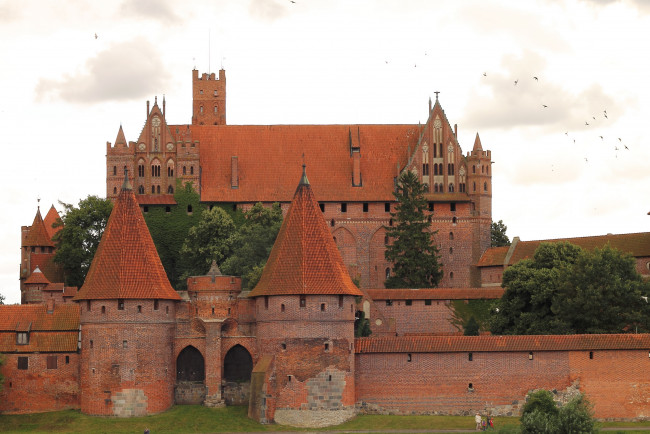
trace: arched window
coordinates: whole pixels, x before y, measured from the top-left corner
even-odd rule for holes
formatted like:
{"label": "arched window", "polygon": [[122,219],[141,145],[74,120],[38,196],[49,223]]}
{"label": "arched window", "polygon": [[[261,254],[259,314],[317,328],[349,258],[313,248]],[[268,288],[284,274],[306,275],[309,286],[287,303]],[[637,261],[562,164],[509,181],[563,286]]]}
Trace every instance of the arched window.
{"label": "arched window", "polygon": [[476,171],[476,166],[474,165],[473,164],[472,169],[472,170],[475,175]]}
{"label": "arched window", "polygon": [[452,183],[449,184],[448,192],[454,192],[454,187]]}
{"label": "arched window", "polygon": [[117,194],[117,189],[118,188],[114,187],[113,192],[113,194]]}
{"label": "arched window", "polygon": [[434,192],[437,193],[438,191],[438,185],[436,182],[434,185]]}
{"label": "arched window", "polygon": [[244,381],[250,381],[253,366],[251,354],[241,345],[237,344],[226,353],[223,364],[223,378],[227,381],[241,382]]}
{"label": "arched window", "polygon": [[454,239],[454,235],[453,232],[450,232],[449,235],[449,239],[452,240]]}
{"label": "arched window", "polygon": [[168,189],[168,194],[173,194],[174,192],[174,190],[171,184],[170,186],[169,184]]}
{"label": "arched window", "polygon": [[161,172],[160,169],[160,163],[156,162],[154,162],[151,167],[151,176],[154,177],[160,177]]}
{"label": "arched window", "polygon": [[113,174],[115,177],[116,173],[116,166],[113,166]]}
{"label": "arched window", "polygon": [[453,271],[449,273],[449,278],[452,279],[453,279],[454,275]]}
{"label": "arched window", "polygon": [[486,192],[488,191],[487,187],[487,183],[485,181],[484,184],[484,191]]}
{"label": "arched window", "polygon": [[214,114],[216,115],[218,113],[218,109],[216,104],[214,107]]}
{"label": "arched window", "polygon": [[155,194],[155,186],[150,187],[152,188],[152,194]]}
{"label": "arched window", "polygon": [[203,106],[200,106],[200,114],[203,114],[204,108],[203,110]]}
{"label": "arched window", "polygon": [[183,175],[186,175],[186,166],[183,166]]}
{"label": "arched window", "polygon": [[182,350],[177,358],[176,366],[177,368],[177,381],[203,381],[205,377],[204,372],[204,359],[200,352],[194,346],[189,346]]}
{"label": "arched window", "polygon": [[157,195],[158,194],[160,194],[160,188],[159,184],[156,188]]}
{"label": "arched window", "polygon": [[437,165],[439,166],[438,171],[439,171],[439,175],[443,175],[443,165],[444,164],[440,163]]}
{"label": "arched window", "polygon": [[138,166],[138,176],[140,177],[144,177],[145,175],[145,168],[144,163],[143,161],[139,161]]}
{"label": "arched window", "polygon": [[438,165],[436,164],[434,164],[434,175],[438,175]]}
{"label": "arched window", "polygon": [[194,170],[193,166],[190,166],[190,175],[193,175],[194,174]]}
{"label": "arched window", "polygon": [[140,185],[138,189],[138,194],[144,194],[144,186],[142,185]]}
{"label": "arched window", "polygon": [[486,166],[486,174],[489,174],[489,166]]}
{"label": "arched window", "polygon": [[476,182],[473,182],[473,191],[476,191]]}

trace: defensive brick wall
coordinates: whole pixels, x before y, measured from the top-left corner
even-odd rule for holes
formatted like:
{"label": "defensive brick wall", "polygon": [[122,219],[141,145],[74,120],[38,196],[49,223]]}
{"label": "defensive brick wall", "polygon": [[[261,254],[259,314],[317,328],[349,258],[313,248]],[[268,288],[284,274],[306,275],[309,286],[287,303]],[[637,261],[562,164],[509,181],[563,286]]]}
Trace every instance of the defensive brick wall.
{"label": "defensive brick wall", "polygon": [[[4,354],[5,362],[0,371],[4,377],[3,387],[0,393],[0,413],[33,413],[80,408],[79,367],[79,353],[22,353],[20,354]],[[18,358],[27,357],[27,369],[19,369]],[[50,358],[50,364],[48,368],[48,358]],[[56,358],[56,362],[52,362],[52,358]]]}
{"label": "defensive brick wall", "polygon": [[518,415],[529,391],[541,388],[554,391],[559,394],[573,387],[586,394],[592,403],[597,418],[631,419],[648,417],[647,401],[650,397],[650,361],[647,350],[600,350],[596,351],[571,351],[501,352],[393,353],[362,353],[356,355],[356,395],[357,405],[361,412],[400,414],[471,414],[477,411],[498,415]]}
{"label": "defensive brick wall", "polygon": [[426,305],[424,300],[408,300],[412,304],[408,305],[406,300],[391,300],[389,305],[386,300],[381,300],[374,303],[376,307],[385,318],[395,318],[395,331],[398,335],[427,333],[432,334],[456,334],[460,333],[458,329],[452,325],[451,321],[453,317],[449,300],[430,300],[431,305]]}

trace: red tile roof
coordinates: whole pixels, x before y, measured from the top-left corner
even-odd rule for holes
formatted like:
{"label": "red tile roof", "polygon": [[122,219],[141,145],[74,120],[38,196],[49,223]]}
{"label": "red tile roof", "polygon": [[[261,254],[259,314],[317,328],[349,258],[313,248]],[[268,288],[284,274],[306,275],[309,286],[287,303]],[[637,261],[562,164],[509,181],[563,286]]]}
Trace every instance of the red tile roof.
{"label": "red tile roof", "polygon": [[25,240],[24,246],[49,246],[54,247],[54,243],[52,242],[44,223],[40,213],[40,207],[37,212],[32,225],[29,229],[29,232]]}
{"label": "red tile roof", "polygon": [[79,326],[79,308],[78,304],[64,303],[66,304],[56,304],[52,313],[48,314],[46,305],[42,304],[26,305],[0,305],[0,332],[9,331],[14,331],[26,325],[31,324],[30,331],[53,331],[78,330]]}
{"label": "red tile roof", "polygon": [[279,232],[259,282],[250,294],[251,297],[267,295],[338,294],[361,296],[362,292],[352,282],[331,234],[304,173]]}
{"label": "red tile roof", "polygon": [[128,184],[120,190],[102,238],[84,283],[73,300],[98,299],[163,299],[180,300],[180,295],[171,287],[133,192]]}
{"label": "red tile roof", "polygon": [[423,299],[442,300],[461,300],[484,299],[499,299],[503,295],[504,289],[496,286],[495,288],[444,288],[422,289],[371,289],[365,290],[373,300],[419,300]]}
{"label": "red tile roof", "polygon": [[173,194],[164,194],[160,195],[136,195],[136,199],[139,205],[176,205],[177,203],[174,198]]}
{"label": "red tile roof", "polygon": [[45,276],[38,267],[36,267],[30,276],[25,280],[24,284],[43,284],[47,285],[51,283]]}
{"label": "red tile roof", "polygon": [[371,337],[355,339],[355,353],[405,353],[473,352],[566,351],[572,350],[581,351],[617,349],[639,349],[646,350],[650,349],[650,334],[623,334],[597,335],[541,335],[507,336],[416,336],[376,338]]}
{"label": "red tile roof", "polygon": [[[611,247],[630,254],[635,257],[645,257],[650,256],[650,232],[643,233],[613,234],[596,236],[527,241],[520,241],[515,245],[515,249],[513,254],[509,261],[508,265],[511,265],[523,259],[532,258],[535,251],[541,243],[552,243],[565,241],[576,245],[588,250],[592,250],[595,248],[603,248],[608,242]],[[486,266],[503,265],[505,257],[501,250],[493,251],[496,249],[503,249],[507,252],[508,247],[489,248],[480,260],[477,266]]]}
{"label": "red tile roof", "polygon": [[[393,201],[393,179],[397,173],[397,164],[402,168],[406,166],[408,149],[415,150],[419,133],[417,125],[282,125],[260,126],[200,126],[192,125],[192,138],[201,142],[200,162],[202,169],[201,200],[209,202],[257,202],[261,196],[268,201],[290,202],[295,188],[295,180],[300,178],[300,166],[304,161],[310,169],[310,178],[313,184],[314,192],[320,201]],[[362,187],[352,187],[353,158],[350,147],[350,135],[356,135],[359,128],[362,182]],[[238,188],[231,188],[231,159],[237,156]]]}
{"label": "red tile roof", "polygon": [[54,228],[51,226],[61,218],[59,214],[53,205],[52,205],[45,217],[44,222],[47,231],[50,239],[59,231],[64,227],[60,226]]}
{"label": "red tile roof", "polygon": [[35,268],[38,267],[45,276],[50,282],[61,282],[64,280],[63,273],[63,268],[58,264],[53,261],[53,254],[47,253],[32,253],[30,263],[31,261],[31,266]]}

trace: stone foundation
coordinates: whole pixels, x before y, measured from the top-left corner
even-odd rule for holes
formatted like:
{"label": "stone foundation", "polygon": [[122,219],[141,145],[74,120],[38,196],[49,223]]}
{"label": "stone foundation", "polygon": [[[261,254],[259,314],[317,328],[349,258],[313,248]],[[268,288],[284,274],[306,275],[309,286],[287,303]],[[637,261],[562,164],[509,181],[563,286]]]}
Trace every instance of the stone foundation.
{"label": "stone foundation", "polygon": [[276,409],[274,419],[277,424],[308,428],[318,428],[341,424],[356,416],[356,410],[353,408],[347,408],[336,410],[303,410],[281,409]]}
{"label": "stone foundation", "polygon": [[206,388],[203,382],[195,382],[185,381],[183,382],[177,382],[175,389],[175,404],[180,405],[201,405],[205,401],[206,395]]}
{"label": "stone foundation", "polygon": [[113,406],[113,414],[118,417],[126,417],[143,416],[147,415],[147,398],[145,395],[143,390],[139,389],[123,389],[123,390],[114,394],[111,398]]}
{"label": "stone foundation", "polygon": [[250,381],[238,383],[239,382],[227,382],[222,382],[223,386],[223,398],[226,405],[248,405],[250,400],[250,393],[251,385]]}

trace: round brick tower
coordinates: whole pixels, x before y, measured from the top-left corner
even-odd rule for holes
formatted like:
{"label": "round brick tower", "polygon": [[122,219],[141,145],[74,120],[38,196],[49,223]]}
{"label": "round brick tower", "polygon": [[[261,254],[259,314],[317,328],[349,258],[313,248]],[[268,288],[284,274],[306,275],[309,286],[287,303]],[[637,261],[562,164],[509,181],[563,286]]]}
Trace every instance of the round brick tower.
{"label": "round brick tower", "polygon": [[249,296],[255,298],[258,343],[260,358],[253,371],[249,416],[259,421],[311,427],[338,424],[354,415],[354,342],[355,296],[362,296],[361,292],[352,282],[306,177],[304,172],[259,282]]}
{"label": "round brick tower", "polygon": [[125,180],[84,283],[74,300],[80,303],[81,343],[80,372],[81,392],[81,409],[83,413],[97,415],[112,415],[121,417],[138,416],[161,412],[172,406],[175,374],[172,350],[175,325],[175,307],[180,297],[170,285],[128,180]]}

